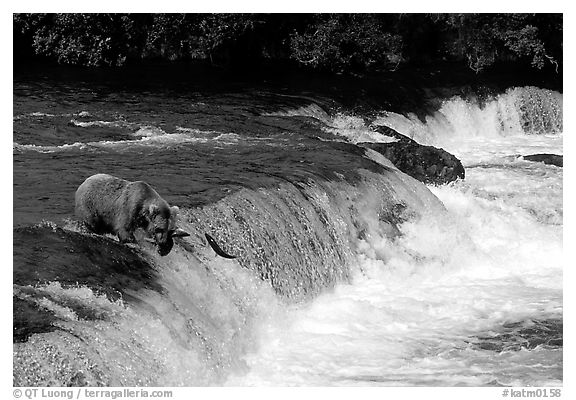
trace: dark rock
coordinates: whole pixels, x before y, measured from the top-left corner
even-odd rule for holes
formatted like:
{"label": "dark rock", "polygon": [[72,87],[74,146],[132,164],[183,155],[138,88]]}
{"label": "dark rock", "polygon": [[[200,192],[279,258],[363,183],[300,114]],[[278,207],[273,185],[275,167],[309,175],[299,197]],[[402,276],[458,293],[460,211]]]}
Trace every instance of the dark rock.
{"label": "dark rock", "polygon": [[13,342],[25,342],[32,334],[39,333],[50,332],[57,329],[54,324],[58,319],[52,312],[40,307],[31,300],[27,299],[23,299],[13,296]]}
{"label": "dark rock", "polygon": [[417,143],[417,142],[410,138],[402,134],[401,134],[393,129],[386,126],[371,126],[372,129],[386,136],[394,138],[403,143]]}
{"label": "dark rock", "polygon": [[478,349],[498,352],[509,351],[519,351],[523,349],[533,350],[538,347],[553,349],[561,348],[563,345],[563,321],[560,319],[549,319],[547,320],[529,320],[505,324],[483,335],[476,336],[469,342],[473,347]]}
{"label": "dark rock", "polygon": [[563,167],[563,155],[547,154],[534,154],[532,155],[523,156],[524,160],[536,162],[542,162],[546,164],[549,164],[561,167]]}
{"label": "dark rock", "polygon": [[141,289],[163,291],[162,287],[157,282],[157,274],[155,266],[138,250],[99,235],[87,235],[72,231],[44,226],[30,226],[13,228],[13,284],[23,287],[36,285],[48,282],[59,282],[63,285],[83,285],[99,293],[104,294],[113,302],[121,298],[130,301],[133,293]]}
{"label": "dark rock", "polygon": [[142,301],[138,294],[140,290],[162,292],[163,288],[157,281],[156,267],[139,251],[102,236],[85,234],[47,226],[31,226],[13,228],[13,342],[26,342],[32,334],[49,332],[61,329],[60,318],[53,312],[42,306],[44,301],[49,301],[61,307],[71,309],[81,320],[98,320],[106,318],[106,310],[101,310],[96,306],[71,298],[56,295],[42,286],[47,283],[56,281],[64,288],[82,286],[90,288],[95,294],[103,294],[111,301],[122,300],[127,303],[137,303]]}
{"label": "dark rock", "polygon": [[364,142],[357,145],[372,149],[380,153],[390,160],[399,170],[426,184],[444,184],[465,177],[465,173],[464,168],[459,160],[453,155],[442,149],[431,146],[424,146],[409,138],[387,127],[379,127],[375,130],[399,140],[397,142],[387,143],[374,143]]}

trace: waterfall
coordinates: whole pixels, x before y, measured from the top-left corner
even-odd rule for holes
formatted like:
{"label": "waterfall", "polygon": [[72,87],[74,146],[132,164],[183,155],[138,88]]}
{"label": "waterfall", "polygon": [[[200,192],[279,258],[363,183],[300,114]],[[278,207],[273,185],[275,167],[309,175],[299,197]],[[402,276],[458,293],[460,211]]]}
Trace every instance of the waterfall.
{"label": "waterfall", "polygon": [[384,112],[372,124],[387,126],[423,144],[437,145],[441,146],[450,142],[462,142],[472,139],[486,139],[525,135],[561,134],[563,129],[562,115],[563,95],[554,91],[532,87],[518,87],[508,89],[505,93],[480,101],[477,97],[467,98],[456,96],[443,101],[439,109],[432,115],[426,116],[423,122],[414,114],[402,115],[390,112]]}
{"label": "waterfall", "polygon": [[[37,272],[23,268],[16,274],[14,291],[19,314],[28,319],[19,328],[25,332],[33,314],[52,322],[45,327],[32,325],[24,342],[14,344],[14,384],[26,386],[49,385],[130,385],[202,385],[221,384],[227,375],[245,370],[243,355],[254,350],[256,328],[288,305],[309,301],[338,284],[350,282],[351,276],[359,271],[355,257],[365,244],[377,238],[398,236],[400,223],[430,213],[443,213],[444,207],[425,186],[395,169],[376,152],[369,156],[382,163],[383,173],[360,171],[357,182],[348,182],[345,178],[328,180],[313,176],[294,182],[282,180],[275,187],[238,190],[215,203],[196,208],[181,208],[181,227],[192,234],[164,258],[152,249],[132,250],[109,239],[45,225],[16,230],[16,262],[40,256],[51,271],[43,271],[45,284],[27,285],[25,279],[37,280]],[[238,257],[233,261],[218,257],[202,238],[209,232],[227,252]],[[51,244],[44,249],[32,247],[31,242]],[[96,255],[90,248],[102,249]]]}

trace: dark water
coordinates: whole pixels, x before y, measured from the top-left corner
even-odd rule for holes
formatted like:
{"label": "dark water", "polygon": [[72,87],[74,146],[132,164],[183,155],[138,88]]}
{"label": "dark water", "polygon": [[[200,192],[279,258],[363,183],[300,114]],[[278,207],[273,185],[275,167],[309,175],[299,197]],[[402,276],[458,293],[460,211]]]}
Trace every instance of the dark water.
{"label": "dark water", "polygon": [[339,172],[348,181],[357,180],[357,168],[379,171],[382,167],[357,155],[361,152],[353,146],[316,139],[328,136],[320,128],[319,120],[309,117],[284,117],[265,114],[311,105],[311,100],[305,96],[279,94],[243,87],[234,92],[213,93],[209,81],[198,88],[163,89],[154,85],[153,89],[141,88],[124,88],[120,82],[74,82],[68,85],[60,81],[35,76],[16,81],[14,97],[14,143],[15,225],[65,217],[71,215],[73,191],[86,177],[98,172],[107,172],[133,180],[145,177],[169,202],[189,206],[194,206],[212,202],[241,187],[255,188],[277,184],[283,180],[305,181],[308,177],[317,176],[329,179]]}
{"label": "dark water", "polygon": [[[160,76],[142,71],[131,76],[124,73],[99,74],[59,68],[51,71],[28,70],[14,74],[13,166],[14,170],[14,273],[14,385],[112,385],[221,385],[254,369],[246,357],[261,350],[263,329],[294,307],[301,307],[371,268],[362,258],[365,245],[377,237],[399,246],[407,222],[426,216],[447,217],[445,206],[425,186],[396,170],[385,158],[358,147],[334,133],[334,116],[346,108],[328,96],[285,85],[223,79],[210,74],[193,76]],[[130,180],[147,180],[169,203],[181,207],[180,225],[192,235],[178,241],[170,256],[161,257],[144,241],[134,246],[122,246],[113,238],[90,234],[79,228],[73,216],[75,190],[90,174],[107,173]],[[495,335],[471,334],[461,343],[485,355],[524,348],[561,348],[561,321],[546,314],[530,332],[530,317],[515,315],[517,325],[500,325]],[[238,257],[234,262],[216,256],[205,240],[205,232],[213,236],[225,251]],[[510,383],[518,380],[499,376],[474,382],[478,384]],[[526,343],[508,344],[510,337],[527,337]],[[429,259],[410,252],[415,265]],[[543,373],[543,381],[558,379],[557,367],[551,377]],[[557,354],[547,355],[549,364],[557,363]],[[363,372],[349,381],[366,381]],[[372,342],[359,343],[358,354]],[[312,378],[304,384],[326,383]],[[427,382],[412,377],[405,382]]]}

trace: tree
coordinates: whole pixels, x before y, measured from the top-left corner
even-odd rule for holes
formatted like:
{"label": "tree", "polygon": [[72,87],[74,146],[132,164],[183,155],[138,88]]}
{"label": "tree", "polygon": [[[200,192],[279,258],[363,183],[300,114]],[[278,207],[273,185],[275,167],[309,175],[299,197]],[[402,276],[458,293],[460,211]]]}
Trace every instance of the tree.
{"label": "tree", "polygon": [[291,36],[290,45],[291,57],[300,63],[314,67],[339,72],[352,71],[395,70],[404,60],[402,56],[402,39],[399,35],[387,32],[377,15],[367,14],[335,14],[331,15],[321,14],[316,16],[315,21],[302,32],[295,31]]}
{"label": "tree", "polygon": [[136,14],[15,14],[14,22],[20,25],[23,32],[31,34],[36,54],[55,58],[60,64],[67,64],[93,66],[122,66],[128,57],[143,39],[146,31],[138,29],[139,21],[143,16]]}
{"label": "tree", "polygon": [[[121,66],[127,63],[157,58],[173,61],[180,60],[206,60],[214,64],[235,65],[239,64],[254,65],[265,59],[290,60],[307,67],[327,71],[348,73],[352,72],[393,71],[406,65],[414,65],[447,59],[453,62],[464,62],[477,73],[502,62],[539,69],[550,67],[558,68],[562,63],[562,14],[14,14],[15,44],[32,47],[35,53],[55,60],[60,63],[89,66]],[[15,55],[30,54],[27,50],[17,49]]]}
{"label": "tree", "polygon": [[541,24],[548,19],[551,15],[544,15],[545,19],[536,14],[440,14],[432,17],[448,34],[445,40],[445,45],[448,53],[459,59],[465,59],[472,70],[479,72],[499,61],[507,60],[509,61],[528,60],[533,68],[541,69],[548,63],[558,65],[560,55],[554,48],[553,41],[562,42],[561,36],[562,14],[557,14],[554,19],[556,27],[561,27],[554,32],[539,28]]}

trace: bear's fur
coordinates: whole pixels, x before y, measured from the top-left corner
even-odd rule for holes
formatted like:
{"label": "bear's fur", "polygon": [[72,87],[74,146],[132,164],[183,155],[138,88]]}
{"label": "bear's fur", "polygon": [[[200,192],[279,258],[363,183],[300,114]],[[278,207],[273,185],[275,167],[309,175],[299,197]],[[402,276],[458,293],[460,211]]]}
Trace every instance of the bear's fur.
{"label": "bear's fur", "polygon": [[147,234],[157,245],[159,254],[166,255],[170,252],[173,246],[173,237],[190,235],[176,227],[177,206],[171,207],[148,183],[141,181],[132,182],[106,174],[96,174],[86,179],[78,188],[75,195],[75,212],[78,219],[85,224],[87,228],[98,234],[110,233],[117,235],[121,243],[135,242],[134,232],[139,228],[143,229]]}

